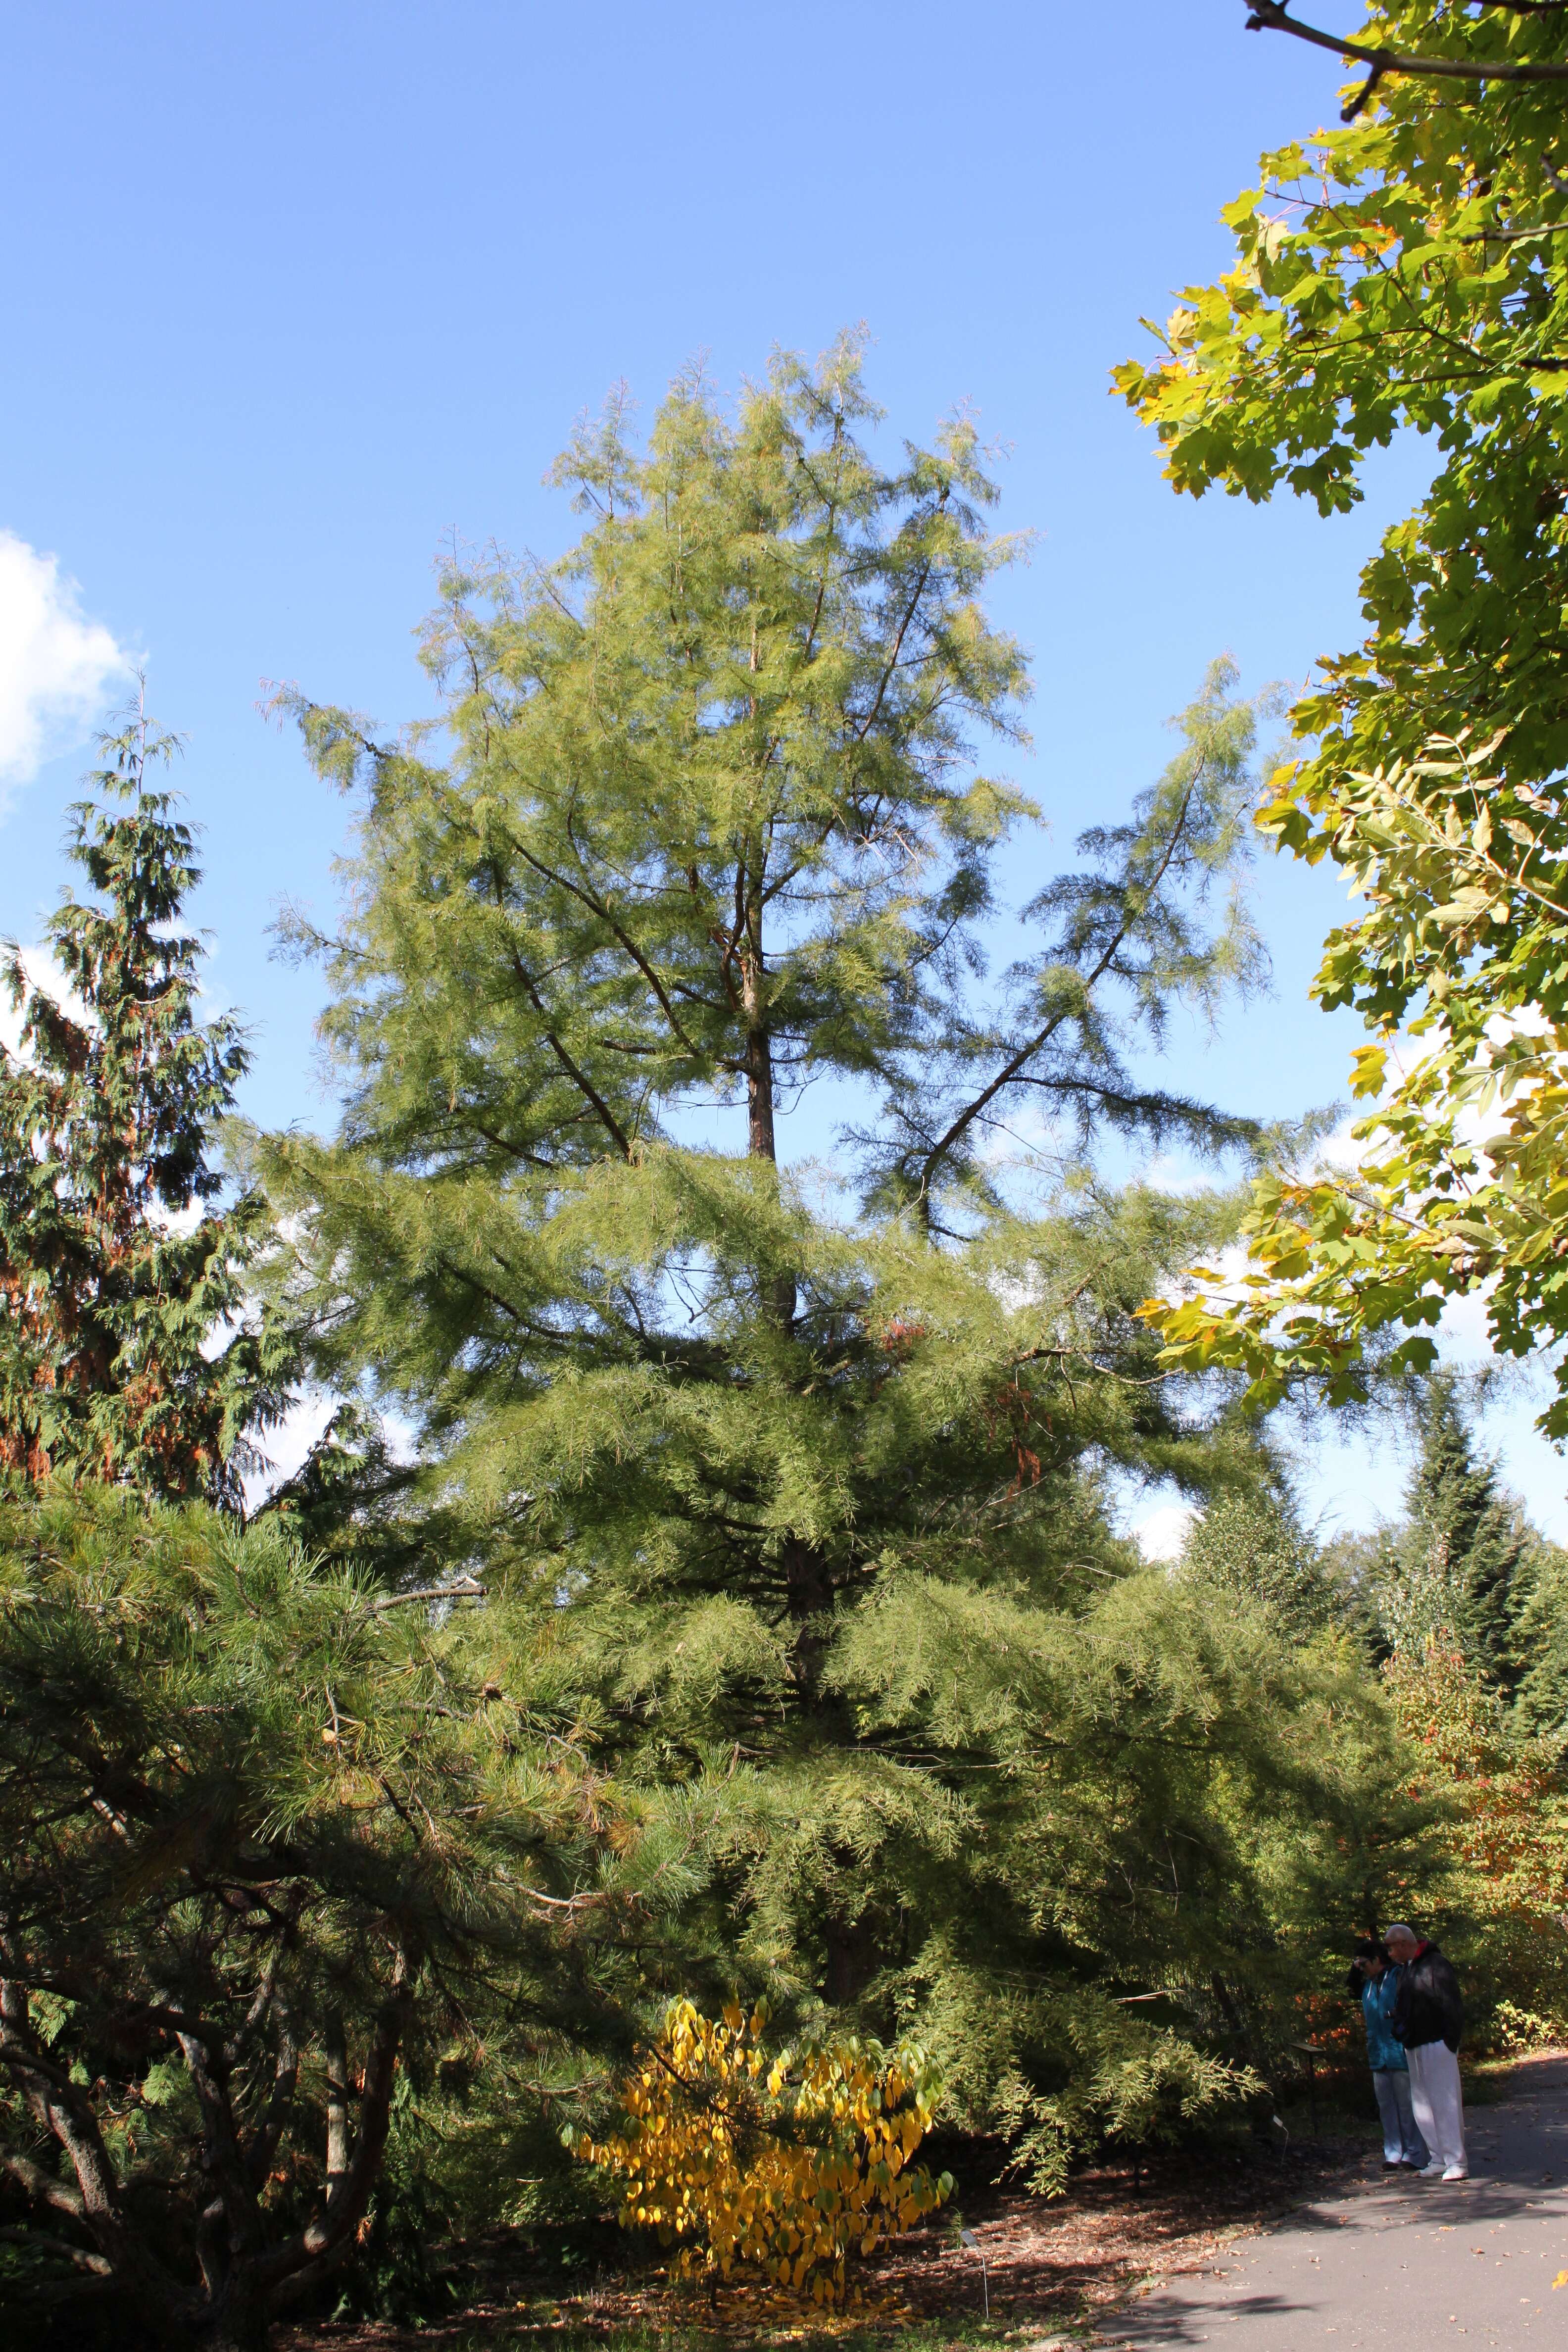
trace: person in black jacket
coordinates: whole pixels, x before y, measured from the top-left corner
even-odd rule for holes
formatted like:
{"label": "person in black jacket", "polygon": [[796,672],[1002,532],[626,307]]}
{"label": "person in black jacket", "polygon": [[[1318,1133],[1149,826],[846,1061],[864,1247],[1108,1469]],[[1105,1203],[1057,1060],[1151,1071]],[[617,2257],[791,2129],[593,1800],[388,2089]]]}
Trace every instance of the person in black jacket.
{"label": "person in black jacket", "polygon": [[1392,2031],[1407,2052],[1415,2116],[1432,2157],[1422,2177],[1458,2180],[1468,2178],[1458,2055],[1463,2023],[1463,2004],[1458,1979],[1451,1964],[1436,1946],[1421,1938],[1405,1923],[1396,1923],[1384,1930],[1384,1944],[1403,1973],[1390,2019]]}
{"label": "person in black jacket", "polygon": [[1392,2031],[1392,2018],[1403,1974],[1393,1963],[1385,1946],[1375,1939],[1363,1939],[1358,1943],[1346,1987],[1362,2010],[1373,2089],[1383,2126],[1385,2170],[1424,2170],[1431,2155],[1415,2119],[1407,2053]]}

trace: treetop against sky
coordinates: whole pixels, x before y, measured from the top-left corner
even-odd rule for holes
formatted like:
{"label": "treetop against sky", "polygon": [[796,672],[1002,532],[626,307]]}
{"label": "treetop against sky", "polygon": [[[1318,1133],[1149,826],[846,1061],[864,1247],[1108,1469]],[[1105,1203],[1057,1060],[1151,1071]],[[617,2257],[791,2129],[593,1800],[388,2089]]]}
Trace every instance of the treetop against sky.
{"label": "treetop against sky", "polygon": [[[1258,152],[1335,113],[1339,68],[1294,40],[1245,36],[1239,8],[1173,13],[1146,0],[1119,14],[1137,67],[1102,106],[1056,104],[1050,93],[1100,87],[1102,27],[1066,12],[986,5],[954,27],[937,7],[806,8],[794,49],[703,5],[658,16],[615,5],[591,20],[459,0],[438,46],[415,10],[282,6],[258,28],[172,4],[132,37],[113,10],[93,5],[68,28],[41,5],[12,11],[0,40],[8,85],[26,94],[2,171],[20,231],[6,266],[15,335],[0,380],[11,447],[29,452],[0,509],[0,604],[17,674],[0,677],[6,877],[0,928],[34,941],[59,882],[59,839],[95,710],[115,697],[115,659],[147,658],[153,706],[190,739],[184,772],[206,877],[192,912],[216,939],[208,985],[251,1029],[244,1108],[267,1123],[329,1128],[333,1109],[310,1037],[321,978],[274,960],[269,929],[284,898],[329,925],[346,815],[257,706],[276,679],[393,721],[422,707],[411,629],[432,602],[430,563],[455,542],[556,555],[574,533],[569,500],[541,479],[571,420],[624,378],[647,414],[697,352],[724,387],[761,371],[773,342],[815,353],[864,318],[883,464],[967,398],[1002,493],[995,528],[1037,534],[1027,561],[994,583],[993,612],[1032,660],[1031,748],[996,763],[1046,820],[1008,849],[1008,898],[1026,902],[1086,825],[1115,821],[1170,754],[1163,727],[1227,649],[1246,691],[1295,678],[1355,635],[1354,569],[1425,478],[1422,449],[1373,453],[1364,509],[1325,524],[1294,501],[1266,509],[1171,499],[1148,441],[1107,388],[1136,315],[1164,316],[1172,290],[1227,259],[1219,207],[1251,179]],[[1265,859],[1255,886],[1277,993],[1246,1019],[1173,1021],[1160,1083],[1268,1116],[1293,1115],[1340,1094],[1352,1023],[1309,1006],[1304,983],[1342,901],[1332,879]],[[786,1157],[821,1156],[841,1108],[820,1082],[779,1123]],[[962,198],[901,216],[886,184],[896,155],[899,184],[962,185]],[[133,170],[121,165],[124,121],[140,124]]]}

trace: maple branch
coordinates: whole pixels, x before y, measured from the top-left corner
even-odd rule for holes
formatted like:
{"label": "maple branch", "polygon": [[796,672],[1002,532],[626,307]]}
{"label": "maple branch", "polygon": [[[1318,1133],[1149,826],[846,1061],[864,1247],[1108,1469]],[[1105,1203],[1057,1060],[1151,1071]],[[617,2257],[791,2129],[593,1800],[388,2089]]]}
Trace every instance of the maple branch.
{"label": "maple branch", "polygon": [[1393,74],[1428,79],[1526,83],[1568,79],[1568,61],[1518,61],[1467,59],[1428,57],[1352,41],[1301,23],[1288,15],[1287,0],[1249,0],[1246,30],[1279,30],[1347,59],[1365,64],[1369,68],[1368,80],[1342,110],[1342,121],[1351,121],[1363,110],[1384,76]]}

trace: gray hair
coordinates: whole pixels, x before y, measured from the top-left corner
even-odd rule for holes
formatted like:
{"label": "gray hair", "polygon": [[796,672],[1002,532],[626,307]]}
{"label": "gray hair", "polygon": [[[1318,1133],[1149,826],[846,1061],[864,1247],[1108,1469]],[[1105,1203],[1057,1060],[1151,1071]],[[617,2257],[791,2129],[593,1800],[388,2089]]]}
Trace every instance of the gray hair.
{"label": "gray hair", "polygon": [[1383,1931],[1383,1941],[1386,1944],[1392,1937],[1405,1937],[1413,1941],[1419,1941],[1413,1929],[1405,1922],[1396,1921],[1386,1926]]}

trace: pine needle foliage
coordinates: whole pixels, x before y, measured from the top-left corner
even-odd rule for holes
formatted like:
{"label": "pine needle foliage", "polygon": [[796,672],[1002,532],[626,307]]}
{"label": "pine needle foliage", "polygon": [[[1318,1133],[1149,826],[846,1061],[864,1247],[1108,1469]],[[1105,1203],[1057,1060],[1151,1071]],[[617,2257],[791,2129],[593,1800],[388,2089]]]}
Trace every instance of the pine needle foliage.
{"label": "pine needle foliage", "polygon": [[1405,1520],[1394,1541],[1390,1575],[1383,1594],[1386,1629],[1394,1643],[1414,1655],[1437,1636],[1454,1637],[1474,1670],[1494,1687],[1510,1690],[1516,1680],[1515,1622],[1525,1600],[1531,1556],[1539,1544],[1516,1502],[1502,1489],[1496,1462],[1479,1453],[1454,1375],[1438,1370],[1422,1384],[1416,1409],[1418,1455],[1408,1483]]}
{"label": "pine needle foliage", "polygon": [[1539,1733],[1568,1734],[1568,1556],[1560,1546],[1537,1538],[1531,1545],[1519,1580],[1510,1639],[1516,1710],[1522,1727]]}
{"label": "pine needle foliage", "polygon": [[1365,1622],[1352,1595],[1336,1578],[1302,1519],[1293,1495],[1282,1480],[1266,1475],[1253,1489],[1224,1492],[1207,1504],[1191,1528],[1181,1556],[1183,1573],[1200,1580],[1215,1592],[1246,1597],[1270,1615],[1287,1640],[1307,1641],[1331,1629]]}
{"label": "pine needle foliage", "polygon": [[989,1001],[973,996],[996,851],[1037,810],[1008,781],[974,770],[972,738],[1020,742],[1024,656],[984,614],[983,591],[1020,549],[982,527],[995,496],[973,425],[962,416],[891,473],[876,465],[854,428],[877,422],[851,338],[812,370],[782,354],[730,418],[700,376],[676,383],[640,456],[628,444],[624,404],[575,440],[554,471],[590,522],[556,566],[447,571],[425,657],[445,697],[446,764],[374,740],[352,713],[283,696],[321,773],[366,794],[347,927],[331,938],[296,919],[292,944],[324,955],[335,994],[325,1025],[349,1089],[345,1138],[399,1165],[517,1187],[668,1140],[682,1108],[743,1100],[751,1153],[774,1159],[777,1103],[816,1075],[864,1081],[886,1122],[862,1142],[868,1184],[924,1213],[980,1173],[978,1150],[1020,1104],[1208,1150],[1250,1137],[1250,1124],[1136,1083],[1118,1050],[1129,1033],[1158,1036],[1171,1008],[1257,979],[1262,956],[1233,887],[1244,847],[1255,718],[1222,664],[1182,722],[1186,746],[1126,824],[1084,836],[1085,864],[1020,910],[1036,940]]}
{"label": "pine needle foliage", "polygon": [[[255,1139],[250,1160],[295,1241],[283,1274],[325,1381],[370,1385],[416,1425],[423,1465],[405,1522],[534,1623],[538,1671],[577,1713],[583,1743],[620,1785],[671,1793],[733,1771],[730,1839],[645,1967],[644,2041],[668,1998],[770,2000],[785,2028],[918,2039],[942,2063],[951,2113],[994,2128],[1025,2099],[1058,2100],[1058,2149],[1125,2118],[1225,2103],[1268,2030],[1230,1999],[1243,1979],[1282,2021],[1324,1916],[1377,1876],[1391,1756],[1378,1694],[1339,1660],[1288,1656],[1140,1565],[1112,1525],[1113,1477],[1211,1478],[1215,1446],[1160,1371],[1136,1307],[1233,1227],[1228,1197],[1110,1188],[1093,1171],[1105,1135],[1221,1153],[1255,1137],[1255,1123],[1148,1085],[1132,1063],[1179,1005],[1206,1013],[1262,970],[1240,895],[1256,718],[1221,667],[1184,715],[1168,770],[1021,911],[1017,961],[992,982],[984,960],[998,849],[1033,814],[1014,785],[978,768],[972,740],[1016,737],[1023,658],[984,614],[982,592],[1011,551],[981,528],[993,494],[966,421],[888,471],[874,463],[856,346],[810,369],[784,356],[729,412],[697,377],[678,383],[637,453],[619,407],[562,463],[587,520],[559,565],[449,575],[427,655],[447,694],[444,732],[384,745],[347,712],[292,704],[321,772],[362,796],[342,931],[290,935],[325,955],[346,1108],[338,1139]],[[843,1181],[779,1161],[780,1128],[801,1081],[821,1073],[850,1094]],[[1046,1139],[1026,1175],[1003,1173],[1000,1151],[1021,1112]],[[1121,1997],[1154,1987],[1175,2002],[1162,2044]]]}
{"label": "pine needle foliage", "polygon": [[459,1607],[441,1624],[418,1604],[390,1607],[337,1571],[313,1567],[278,1518],[247,1530],[201,1507],[148,1509],[122,1492],[42,1483],[0,1502],[0,2176],[29,2218],[37,2299],[108,2298],[124,2333],[174,2347],[257,2352],[275,2317],[342,2270],[370,2219],[400,2073],[426,2078],[440,2055],[508,2032],[569,2087],[573,2047],[607,2004],[598,1958],[655,1932],[671,1873],[700,1868],[707,1799],[690,1789],[661,1815],[645,1794],[626,1805],[525,1678],[501,1615],[491,1612],[478,1641]]}
{"label": "pine needle foliage", "polygon": [[95,897],[65,898],[46,926],[59,992],[32,985],[14,942],[3,974],[14,1006],[24,1013],[20,1055],[0,1053],[0,1464],[15,1471],[121,1481],[159,1496],[237,1500],[247,1432],[278,1403],[278,1367],[243,1317],[243,1271],[260,1241],[260,1203],[254,1195],[220,1207],[223,1179],[209,1159],[214,1126],[230,1108],[248,1055],[233,1018],[196,1019],[201,942],[178,928],[184,902],[199,879],[191,829],[176,817],[174,795],[151,789],[148,772],[179,748],[136,712],[120,733],[101,739],[106,765],[90,780],[100,798],[128,803],[121,814],[87,801],[75,808],[68,847]]}

